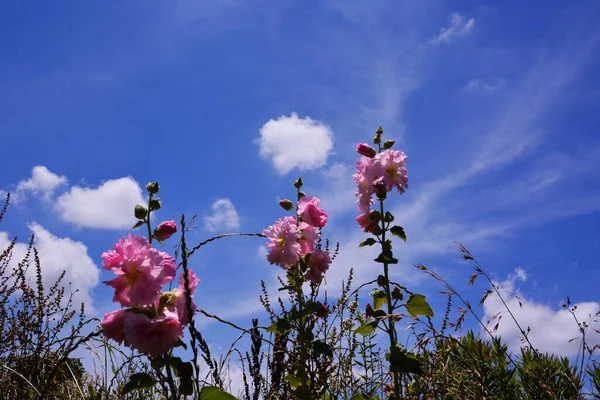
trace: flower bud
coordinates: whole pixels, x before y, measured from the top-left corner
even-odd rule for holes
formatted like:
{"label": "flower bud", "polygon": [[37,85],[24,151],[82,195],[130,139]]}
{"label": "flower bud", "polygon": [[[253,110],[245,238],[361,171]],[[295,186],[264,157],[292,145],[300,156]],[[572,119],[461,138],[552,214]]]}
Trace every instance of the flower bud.
{"label": "flower bud", "polygon": [[385,149],[389,149],[392,148],[395,143],[395,140],[386,140],[383,145],[384,150]]}
{"label": "flower bud", "polygon": [[380,212],[376,210],[373,210],[369,212],[369,217],[370,221],[377,222],[379,222],[381,219],[381,214]]}
{"label": "flower bud", "polygon": [[161,200],[157,198],[155,199],[150,200],[149,204],[150,210],[151,211],[159,210],[161,208],[162,204]]}
{"label": "flower bud", "polygon": [[143,219],[147,216],[148,212],[148,211],[144,206],[140,205],[136,205],[135,207],[134,214],[137,219]]}
{"label": "flower bud", "polygon": [[375,191],[376,196],[381,200],[385,199],[387,195],[387,189],[385,183],[381,180],[380,180],[373,184]]}
{"label": "flower bud", "polygon": [[377,284],[382,287],[385,287],[388,281],[385,277],[384,275],[379,275],[377,279]]}
{"label": "flower bud", "polygon": [[279,201],[279,204],[284,210],[289,211],[293,209],[294,208],[294,204],[289,200],[288,199],[284,199],[284,200]]}
{"label": "flower bud", "polygon": [[366,307],[365,312],[365,316],[368,318],[372,317],[374,312],[374,310],[371,304],[367,304]]}
{"label": "flower bud", "polygon": [[365,143],[358,143],[356,147],[357,152],[362,155],[371,158],[375,157],[376,153],[375,149],[369,145]]}
{"label": "flower bud", "polygon": [[146,185],[146,190],[150,193],[155,194],[159,192],[159,184],[156,180],[155,182],[151,182]]}
{"label": "flower bud", "polygon": [[381,126],[379,126],[376,131],[376,135],[379,136],[381,136],[383,134],[383,130]]}
{"label": "flower bud", "polygon": [[373,143],[375,144],[379,144],[381,143],[381,139],[380,136],[376,135],[373,139]]}
{"label": "flower bud", "polygon": [[297,187],[295,188],[300,189],[303,185],[303,183],[302,178],[298,178],[294,183],[294,187]]}
{"label": "flower bud", "polygon": [[177,230],[177,225],[175,221],[171,220],[172,221],[165,221],[161,223],[156,227],[154,232],[154,236],[157,240],[162,241],[167,239],[173,235]]}

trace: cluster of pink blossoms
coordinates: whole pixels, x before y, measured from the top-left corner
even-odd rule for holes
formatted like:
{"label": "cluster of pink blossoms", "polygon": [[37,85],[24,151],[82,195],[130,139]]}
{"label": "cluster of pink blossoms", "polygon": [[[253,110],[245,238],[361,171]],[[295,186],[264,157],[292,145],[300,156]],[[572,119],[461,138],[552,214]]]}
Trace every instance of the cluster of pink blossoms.
{"label": "cluster of pink blossoms", "polygon": [[[384,197],[386,193],[396,188],[399,193],[404,193],[408,185],[408,179],[406,165],[405,165],[407,157],[404,152],[395,150],[387,149],[377,154],[374,148],[364,143],[360,143],[356,148],[358,153],[362,155],[360,159],[356,164],[356,171],[353,175],[353,180],[357,183],[358,187],[356,192],[357,198],[358,208],[363,214],[359,215],[356,219],[358,223],[365,232],[373,232],[379,221],[377,219],[378,213],[371,213],[370,207],[373,203],[373,195],[376,194],[380,197]],[[390,141],[390,148],[394,141]]]}
{"label": "cluster of pink blossoms", "polygon": [[[289,269],[297,265],[301,257],[305,258],[308,267],[304,275],[307,280],[315,284],[320,283],[331,262],[330,253],[322,250],[316,246],[321,236],[321,230],[327,223],[327,213],[319,207],[320,200],[316,197],[304,195],[299,199],[297,207],[297,217],[289,216],[280,219],[263,231],[264,235],[269,239],[267,260],[272,264],[276,264],[285,269]],[[289,209],[294,207],[288,200],[281,203],[284,208]],[[289,202],[289,208],[284,206],[284,202]]]}
{"label": "cluster of pink blossoms", "polygon": [[[159,290],[174,279],[176,271],[176,260],[171,256],[152,247],[145,237],[130,235],[116,243],[113,249],[102,254],[104,268],[113,271],[118,277],[104,283],[115,289],[113,301],[120,303],[123,308],[106,314],[101,324],[105,337],[136,349],[141,353],[154,357],[164,354],[176,345],[183,333],[183,327],[189,323],[185,292],[185,280],[182,273],[179,279],[179,287],[166,293]],[[162,234],[161,238],[165,239],[173,234],[176,227],[174,221],[168,221],[157,228]],[[192,294],[200,282],[193,271],[188,270],[188,286]],[[191,309],[195,310],[196,306],[192,300]]]}

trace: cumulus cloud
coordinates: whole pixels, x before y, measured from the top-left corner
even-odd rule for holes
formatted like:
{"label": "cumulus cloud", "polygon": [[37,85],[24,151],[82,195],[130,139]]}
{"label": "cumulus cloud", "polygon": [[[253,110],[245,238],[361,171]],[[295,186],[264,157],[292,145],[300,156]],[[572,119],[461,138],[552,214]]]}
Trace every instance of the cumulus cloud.
{"label": "cumulus cloud", "polygon": [[450,22],[449,26],[445,27],[440,30],[439,34],[435,36],[431,41],[436,44],[450,43],[454,41],[455,39],[467,36],[472,33],[475,23],[475,19],[473,18],[467,20],[461,15],[457,13],[453,13],[450,17]]}
{"label": "cumulus cloud", "polygon": [[[570,357],[577,354],[580,344],[580,340],[568,341],[572,339],[581,337],[578,326],[569,311],[559,305],[555,306],[539,303],[527,298],[519,291],[516,285],[517,279],[523,281],[527,278],[523,269],[517,268],[505,281],[495,282],[511,311],[524,329],[531,328],[529,338],[534,347],[543,352],[550,352],[558,355]],[[517,352],[522,345],[519,327],[505,314],[500,322],[497,334],[508,343],[511,350]],[[572,309],[576,305],[575,314],[580,321],[590,322],[591,328],[600,329],[600,323],[591,321],[592,317],[600,310],[600,304],[596,302],[582,302],[570,305]],[[504,313],[505,309],[499,297],[491,293],[484,304],[485,322],[499,313]],[[590,335],[587,340],[590,347],[600,343],[599,335]],[[490,323],[490,328],[494,328],[496,321]]]}
{"label": "cumulus cloud", "polygon": [[136,204],[145,204],[142,194],[142,191],[138,183],[131,176],[118,179],[109,180],[96,188],[88,188],[76,186],[72,186],[69,191],[57,198],[55,207],[63,219],[80,227],[111,229],[129,229],[136,221],[133,215],[133,211]]}
{"label": "cumulus cloud", "polygon": [[39,165],[32,168],[32,176],[28,179],[20,181],[17,185],[14,193],[11,197],[13,202],[17,203],[25,200],[28,194],[40,197],[45,200],[49,200],[52,196],[56,188],[66,184],[68,179],[64,176],[60,176],[50,171],[47,167]]}
{"label": "cumulus cloud", "polygon": [[271,161],[275,169],[280,175],[284,175],[296,168],[302,171],[316,169],[325,165],[328,157],[333,147],[333,134],[330,128],[322,122],[316,121],[308,117],[300,118],[293,112],[290,117],[284,116],[277,119],[270,119],[260,130],[260,136],[257,140],[260,149],[260,153],[263,158]]}
{"label": "cumulus cloud", "polygon": [[[63,271],[65,271],[65,275],[62,281],[62,286],[66,288],[66,297],[69,293],[77,291],[73,296],[76,305],[83,302],[89,312],[94,312],[91,294],[92,289],[98,284],[100,271],[88,254],[87,248],[83,243],[74,241],[69,238],[59,238],[37,223],[32,223],[28,226],[35,236],[34,246],[38,249],[41,265],[42,279],[46,288],[52,286]],[[10,262],[10,267],[14,268],[25,256],[28,244],[24,243],[17,243],[13,251],[13,256]],[[0,232],[0,251],[6,249],[10,243],[8,232]],[[33,266],[27,271],[33,282],[35,278],[35,270]]]}
{"label": "cumulus cloud", "polygon": [[222,198],[215,201],[211,206],[212,214],[204,218],[206,230],[212,232],[230,229],[238,229],[240,226],[240,218],[231,200],[226,198]]}

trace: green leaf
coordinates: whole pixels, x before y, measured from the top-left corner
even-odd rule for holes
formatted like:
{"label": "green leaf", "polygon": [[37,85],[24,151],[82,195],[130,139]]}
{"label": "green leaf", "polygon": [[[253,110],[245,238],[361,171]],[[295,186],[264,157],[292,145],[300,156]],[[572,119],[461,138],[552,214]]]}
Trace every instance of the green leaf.
{"label": "green leaf", "polygon": [[433,311],[430,306],[426,301],[426,296],[419,294],[412,294],[409,298],[405,306],[408,312],[414,317],[421,315],[429,317],[433,317],[434,315]]}
{"label": "green leaf", "polygon": [[355,333],[359,334],[364,336],[370,334],[375,331],[376,327],[377,327],[378,321],[372,321],[374,322],[365,323],[360,326],[356,329],[355,328]]}
{"label": "green leaf", "polygon": [[267,332],[276,333],[284,333],[289,332],[291,326],[288,320],[284,319],[278,319],[278,320],[267,328]]}
{"label": "green leaf", "polygon": [[373,244],[377,243],[375,239],[373,238],[369,238],[359,244],[359,247],[370,246],[375,245]]}
{"label": "green leaf", "polygon": [[390,230],[391,233],[396,236],[405,241],[407,240],[405,232],[403,228],[399,226],[393,226]]}
{"label": "green leaf", "polygon": [[397,285],[396,284],[391,294],[393,299],[400,300],[404,299],[403,298],[403,292],[401,288]]}
{"label": "green leaf", "polygon": [[138,221],[132,228],[132,229],[136,229],[140,227],[145,224],[145,221]]}
{"label": "green leaf", "polygon": [[373,296],[374,307],[372,307],[376,310],[381,308],[382,306],[386,304],[388,299],[387,298],[386,293],[380,290],[374,290],[371,294],[372,298]]}
{"label": "green leaf", "polygon": [[391,354],[387,357],[390,363],[390,369],[392,372],[403,373],[410,373],[421,374],[422,372],[419,360],[418,360],[414,354],[406,352],[407,351],[397,348],[392,350]]}
{"label": "green leaf", "polygon": [[374,261],[381,263],[388,264],[397,264],[398,260],[393,257],[393,253],[390,251],[385,251],[380,254]]}
{"label": "green leaf", "polygon": [[365,395],[358,393],[360,394],[356,394],[351,397],[350,400],[368,400],[368,398],[364,396]]}
{"label": "green leaf", "polygon": [[290,374],[285,377],[285,380],[289,382],[292,387],[295,388],[299,387],[301,383],[299,379],[293,375]]}
{"label": "green leaf", "polygon": [[317,340],[313,342],[313,348],[316,354],[319,354],[324,355],[330,358],[333,358],[333,352],[330,346],[326,343],[320,340]]}
{"label": "green leaf", "polygon": [[122,394],[128,393],[134,390],[139,390],[152,388],[156,382],[149,374],[145,373],[137,373],[130,376],[129,380],[124,386],[122,390]]}
{"label": "green leaf", "polygon": [[199,400],[238,400],[230,394],[223,391],[219,388],[215,386],[204,386],[200,391]]}
{"label": "green leaf", "polygon": [[187,379],[181,379],[180,382],[179,387],[179,391],[181,395],[193,395],[194,389],[194,383],[193,379],[189,378],[185,378]]}

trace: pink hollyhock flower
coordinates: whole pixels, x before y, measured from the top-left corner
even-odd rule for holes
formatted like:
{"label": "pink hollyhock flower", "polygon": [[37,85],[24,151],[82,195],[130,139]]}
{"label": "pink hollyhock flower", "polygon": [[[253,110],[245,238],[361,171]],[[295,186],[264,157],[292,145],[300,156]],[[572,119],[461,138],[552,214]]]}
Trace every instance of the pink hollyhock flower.
{"label": "pink hollyhock flower", "polygon": [[270,250],[267,259],[271,264],[277,264],[284,268],[287,268],[297,263],[301,250],[301,244],[297,241],[301,238],[301,233],[296,223],[296,218],[289,216],[287,217],[278,219],[275,224],[268,227],[262,232],[269,240],[267,246]]}
{"label": "pink hollyhock flower", "polygon": [[321,228],[325,226],[328,218],[326,212],[322,209],[318,207],[320,202],[320,200],[316,197],[309,196],[305,195],[298,202],[298,215],[302,217],[303,222],[307,223],[307,224],[317,228]]}
{"label": "pink hollyhock flower", "polygon": [[103,282],[116,289],[113,300],[126,307],[142,307],[154,303],[159,295],[159,291],[164,284],[171,281],[175,275],[176,265],[175,259],[167,254],[152,248],[144,237],[128,235],[128,237],[120,240],[115,244],[113,249],[102,254],[104,268],[112,271],[119,275],[115,279]]}
{"label": "pink hollyhock flower", "polygon": [[143,314],[135,313],[130,313],[124,323],[125,341],[129,346],[136,349],[141,353],[148,355],[153,358],[161,355],[173,348],[183,333],[181,322],[176,317],[170,316],[164,316],[152,319]]}
{"label": "pink hollyhock flower", "polygon": [[126,319],[130,313],[126,312],[126,310],[123,309],[115,311],[107,313],[101,323],[101,328],[102,326],[104,336],[107,338],[112,339],[119,343],[121,343],[125,340],[124,325]]}
{"label": "pink hollyhock flower", "polygon": [[305,274],[306,279],[314,284],[319,284],[322,280],[323,276],[328,269],[331,262],[330,256],[328,252],[319,250],[317,250],[311,254],[308,260],[308,269]]}
{"label": "pink hollyhock flower", "polygon": [[301,253],[302,255],[313,252],[315,250],[317,241],[320,237],[320,229],[313,227],[303,222],[298,226],[301,230],[301,238],[299,241],[301,248]]}
{"label": "pink hollyhock flower", "polygon": [[154,236],[158,241],[163,241],[171,237],[175,233],[177,232],[177,225],[175,221],[171,220],[172,221],[165,221],[159,224],[156,228],[154,232]]}
{"label": "pink hollyhock flower", "polygon": [[[165,315],[177,316],[182,325],[185,326],[189,323],[189,315],[187,305],[184,274],[182,273],[179,278],[179,287],[170,292],[163,293],[160,300],[156,303],[157,309],[161,310],[161,307],[165,307],[163,311]],[[193,270],[188,270],[188,276],[190,295],[192,295],[191,304],[191,308],[195,311],[197,307],[193,299],[193,295],[200,281]],[[164,312],[165,309],[168,312]]]}
{"label": "pink hollyhock flower", "polygon": [[407,169],[405,165],[407,157],[404,152],[395,150],[386,150],[376,156],[375,160],[380,170],[380,173],[388,191],[392,190],[393,186],[397,188],[399,193],[404,193],[404,192],[408,185]]}
{"label": "pink hollyhock flower", "polygon": [[372,199],[372,194],[374,193],[373,184],[379,177],[377,173],[378,169],[375,164],[374,159],[366,157],[362,157],[356,164],[356,171],[353,175],[353,180],[357,183],[358,187],[357,191],[355,192],[358,198],[357,202],[359,211],[367,212],[373,202]]}
{"label": "pink hollyhock flower", "polygon": [[362,155],[370,158],[375,157],[376,153],[375,149],[369,145],[365,143],[358,143],[356,147],[357,152]]}
{"label": "pink hollyhock flower", "polygon": [[371,219],[370,214],[368,211],[356,217],[356,220],[361,228],[362,228],[364,232],[368,233],[372,233],[377,226],[379,221],[379,219]]}

